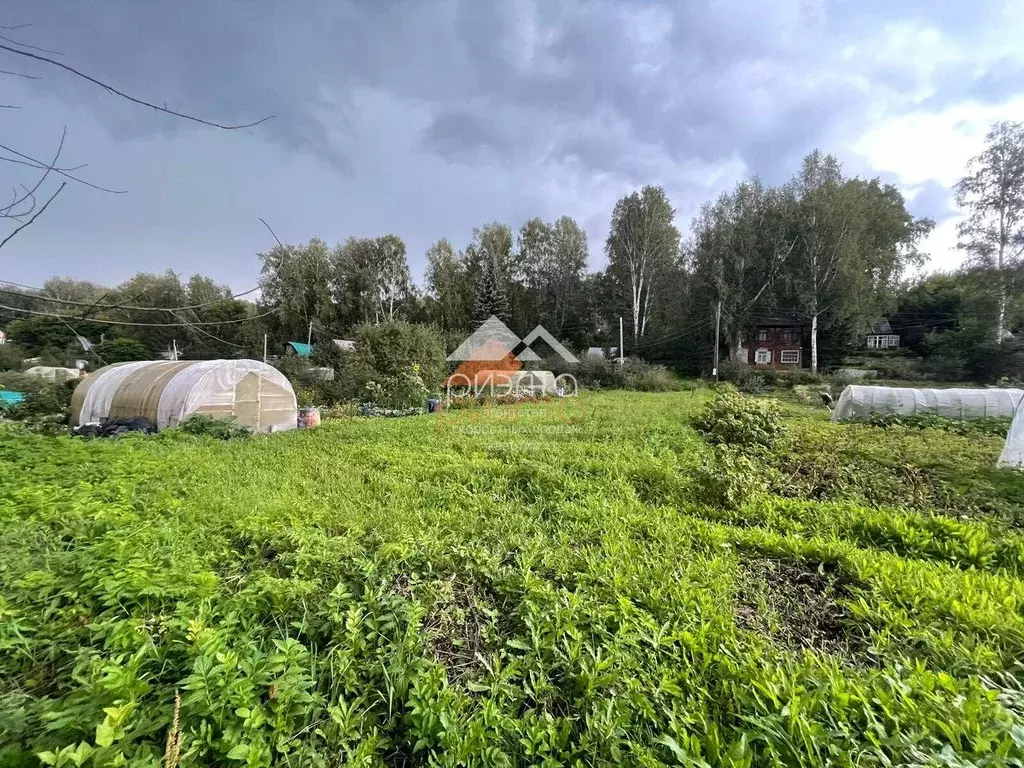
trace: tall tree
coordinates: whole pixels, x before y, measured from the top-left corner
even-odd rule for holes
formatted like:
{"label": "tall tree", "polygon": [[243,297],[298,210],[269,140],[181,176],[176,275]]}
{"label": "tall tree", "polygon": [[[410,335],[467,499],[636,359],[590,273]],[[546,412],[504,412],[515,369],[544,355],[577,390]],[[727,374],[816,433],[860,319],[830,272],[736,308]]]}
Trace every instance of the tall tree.
{"label": "tall tree", "polygon": [[375,261],[377,257],[375,240],[371,238],[359,238],[349,237],[345,242],[336,246],[332,254],[334,274],[332,283],[337,325],[347,333],[357,325],[374,322],[375,316],[379,314],[379,299],[377,285]]}
{"label": "tall tree", "polygon": [[582,285],[588,262],[588,246],[585,232],[571,217],[561,216],[552,227],[552,259],[546,279],[547,284],[546,301],[550,305],[554,328],[549,329],[560,335],[577,330],[578,323],[583,295]]}
{"label": "tall tree", "polygon": [[722,194],[715,203],[705,203],[692,225],[688,249],[695,278],[706,289],[698,299],[703,316],[710,317],[717,309],[716,304],[721,303],[722,331],[733,355],[740,349],[742,336],[759,305],[771,304],[773,285],[796,243],[792,232],[793,200],[787,189],[766,188],[757,178],[739,183],[733,192]]}
{"label": "tall tree", "polygon": [[326,244],[318,238],[313,238],[304,246],[279,246],[260,256],[262,264],[260,285],[263,305],[277,308],[278,331],[284,338],[280,341],[305,339],[310,323],[330,324],[333,319],[332,285],[335,269],[331,254]]}
{"label": "tall tree", "polygon": [[426,254],[427,266],[425,275],[426,287],[432,310],[431,314],[432,318],[442,330],[449,331],[469,328],[473,296],[465,259],[455,251],[450,242],[445,237],[430,246]]}
{"label": "tall tree", "polygon": [[959,245],[976,265],[995,270],[997,279],[998,309],[995,333],[996,343],[1002,343],[1005,334],[1007,293],[1007,270],[1019,264],[1024,250],[1024,124],[1017,122],[1001,122],[994,125],[987,135],[985,149],[968,163],[967,173],[955,186],[957,203],[968,210],[967,218],[958,226]]}
{"label": "tall tree", "polygon": [[481,272],[477,281],[474,299],[472,324],[474,328],[479,328],[491,315],[495,316],[507,324],[511,322],[511,309],[508,297],[506,282],[496,258],[486,258],[481,265]]}
{"label": "tall tree", "polygon": [[634,345],[638,344],[645,332],[652,308],[660,291],[660,278],[674,267],[679,255],[680,234],[674,223],[675,213],[663,188],[648,185],[618,201],[613,211],[610,231],[605,245],[609,263],[608,272],[615,281],[620,295],[631,312],[631,329]]}
{"label": "tall tree", "polygon": [[840,164],[834,157],[815,150],[804,158],[801,170],[792,183],[797,197],[796,228],[797,241],[788,276],[796,305],[811,319],[811,372],[818,372],[818,336],[820,315],[825,310],[833,307],[834,289],[841,283],[839,279],[846,265],[850,240],[851,210],[844,199],[845,191]]}
{"label": "tall tree", "polygon": [[391,233],[374,239],[373,253],[372,276],[376,300],[375,315],[376,322],[395,321],[398,310],[412,296],[412,286],[406,254],[405,242]]}

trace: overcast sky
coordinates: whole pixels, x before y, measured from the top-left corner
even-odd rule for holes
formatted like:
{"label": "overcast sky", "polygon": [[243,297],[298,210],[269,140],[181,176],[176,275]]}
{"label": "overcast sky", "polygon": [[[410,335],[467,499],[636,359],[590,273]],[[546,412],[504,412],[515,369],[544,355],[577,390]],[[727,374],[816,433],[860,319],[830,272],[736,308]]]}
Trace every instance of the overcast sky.
{"label": "overcast sky", "polygon": [[[66,164],[89,163],[80,176],[128,194],[113,195],[71,184],[38,221],[0,251],[0,279],[37,285],[54,273],[114,284],[139,270],[201,272],[242,291],[258,281],[258,253],[274,244],[257,217],[264,217],[286,242],[396,233],[406,241],[414,278],[421,280],[426,247],[442,235],[463,247],[475,226],[497,219],[517,227],[527,218],[572,215],[587,229],[593,268],[601,267],[609,214],[617,198],[645,183],[665,186],[685,232],[697,206],[751,173],[777,183],[793,174],[802,155],[816,146],[839,156],[850,174],[878,175],[901,186],[915,213],[941,222],[927,245],[934,269],[956,267],[954,202],[949,189],[995,119],[1024,120],[1024,5],[1020,0],[701,0],[666,2],[559,0],[174,0],[5,0],[0,25],[31,24],[3,36],[60,53],[60,60],[140,97],[217,122],[246,122],[277,115],[254,129],[225,132],[177,120],[131,104],[51,67],[0,51],[0,69],[42,76],[38,81],[0,74],[0,103],[21,106],[0,111],[0,142],[29,155],[48,156],[67,125]],[[0,184],[28,182],[21,166],[0,163]]]}

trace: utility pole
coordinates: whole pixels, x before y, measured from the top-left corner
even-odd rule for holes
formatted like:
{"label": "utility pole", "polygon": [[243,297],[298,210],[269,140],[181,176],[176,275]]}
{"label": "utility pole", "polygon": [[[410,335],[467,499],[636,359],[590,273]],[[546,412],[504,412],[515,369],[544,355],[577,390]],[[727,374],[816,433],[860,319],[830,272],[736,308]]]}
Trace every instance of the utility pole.
{"label": "utility pole", "polygon": [[623,319],[620,315],[619,322],[620,340],[618,352],[619,352],[619,360],[620,366],[624,364],[623,332]]}
{"label": "utility pole", "polygon": [[311,341],[313,325],[312,320],[309,324],[308,334],[307,339],[307,346],[311,346]]}
{"label": "utility pole", "polygon": [[267,354],[268,334],[266,333],[264,334],[263,353],[263,363],[266,364],[267,360]]}
{"label": "utility pole", "polygon": [[721,310],[721,300],[719,299],[716,310],[715,339],[714,350],[714,364],[713,373],[716,383],[719,379],[719,375],[718,371],[719,367],[719,348],[720,332]]}
{"label": "utility pole", "polygon": [[172,353],[173,359],[176,363],[178,360],[178,351],[176,345],[176,339],[172,339]]}

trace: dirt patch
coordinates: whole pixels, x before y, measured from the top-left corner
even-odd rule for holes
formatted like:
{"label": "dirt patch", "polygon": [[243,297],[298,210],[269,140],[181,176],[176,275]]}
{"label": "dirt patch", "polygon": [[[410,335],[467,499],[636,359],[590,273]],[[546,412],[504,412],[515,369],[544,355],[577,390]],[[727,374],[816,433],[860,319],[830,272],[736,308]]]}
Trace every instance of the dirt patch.
{"label": "dirt patch", "polygon": [[423,620],[423,629],[429,634],[428,646],[434,658],[448,670],[449,682],[463,682],[480,676],[486,669],[486,660],[495,632],[494,621],[497,613],[488,600],[485,592],[472,584],[456,580],[449,580],[438,585],[439,591],[433,606]]}
{"label": "dirt patch", "polygon": [[849,594],[836,570],[800,562],[761,557],[744,559],[740,564],[736,582],[736,597],[735,608],[737,625],[741,628],[768,637],[777,646],[789,651],[812,650],[852,656],[860,643],[850,630],[848,610],[837,601]]}

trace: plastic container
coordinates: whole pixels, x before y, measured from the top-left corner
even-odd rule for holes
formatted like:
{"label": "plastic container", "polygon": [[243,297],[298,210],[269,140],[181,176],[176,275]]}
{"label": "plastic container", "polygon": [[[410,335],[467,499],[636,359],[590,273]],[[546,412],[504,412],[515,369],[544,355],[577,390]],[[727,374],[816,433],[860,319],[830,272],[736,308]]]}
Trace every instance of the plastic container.
{"label": "plastic container", "polygon": [[441,411],[442,407],[441,400],[437,399],[428,399],[427,404],[427,412],[432,414]]}
{"label": "plastic container", "polygon": [[316,428],[321,424],[321,417],[319,408],[314,407],[299,408],[298,417],[298,427],[308,429]]}

